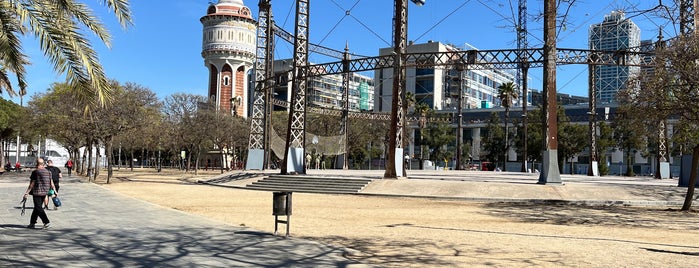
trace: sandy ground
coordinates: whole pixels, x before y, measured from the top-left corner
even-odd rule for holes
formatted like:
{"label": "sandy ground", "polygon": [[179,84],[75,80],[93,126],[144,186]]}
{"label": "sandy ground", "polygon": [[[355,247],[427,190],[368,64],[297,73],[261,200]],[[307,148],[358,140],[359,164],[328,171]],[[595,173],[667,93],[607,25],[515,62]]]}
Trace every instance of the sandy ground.
{"label": "sandy ground", "polygon": [[[699,260],[699,212],[680,212],[668,207],[632,207],[511,204],[428,199],[294,193],[290,230],[291,238],[312,239],[347,249],[349,258],[381,267],[696,267]],[[270,233],[274,231],[274,218],[272,214],[272,193],[268,192],[233,189],[193,184],[196,180],[221,174],[215,171],[202,172],[197,176],[169,170],[155,176],[150,170],[133,172],[122,169],[108,185],[100,177],[97,182],[116,192],[160,205],[218,220],[225,224],[248,227]],[[283,235],[284,225],[279,225]]]}

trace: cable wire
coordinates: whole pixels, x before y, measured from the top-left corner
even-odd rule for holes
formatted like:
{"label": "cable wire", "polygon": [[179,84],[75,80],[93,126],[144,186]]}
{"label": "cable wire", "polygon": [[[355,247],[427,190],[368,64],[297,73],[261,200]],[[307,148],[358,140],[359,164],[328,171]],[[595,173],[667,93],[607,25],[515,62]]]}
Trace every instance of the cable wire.
{"label": "cable wire", "polygon": [[469,0],[467,0],[439,21],[419,36],[416,39],[416,41],[420,40],[421,38],[431,31],[436,27],[443,22],[449,17],[455,13],[469,2],[471,1]]}

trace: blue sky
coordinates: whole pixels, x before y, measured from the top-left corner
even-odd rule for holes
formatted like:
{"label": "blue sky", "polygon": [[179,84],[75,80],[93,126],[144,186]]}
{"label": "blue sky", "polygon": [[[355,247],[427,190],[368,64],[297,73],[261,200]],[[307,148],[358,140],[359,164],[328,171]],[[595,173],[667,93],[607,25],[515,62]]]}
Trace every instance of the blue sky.
{"label": "blue sky", "polygon": [[[202,28],[199,18],[205,14],[209,0],[131,0],[134,25],[123,30],[111,14],[96,1],[85,0],[103,20],[112,33],[112,46],[110,50],[99,42],[93,43],[108,76],[121,82],[134,82],[155,91],[161,99],[175,93],[205,94],[208,81],[207,70],[200,55]],[[461,45],[468,43],[480,49],[509,49],[517,47],[513,30],[517,9],[517,0],[427,0],[424,6],[409,5],[408,39],[420,43],[430,40]],[[310,4],[310,42],[343,51],[347,42],[352,53],[370,56],[378,54],[379,48],[389,47],[391,39],[393,0],[313,0]],[[569,11],[568,24],[559,34],[558,46],[564,48],[587,48],[588,25],[601,22],[606,14],[614,10],[623,9],[628,10],[627,17],[634,16],[632,20],[640,26],[642,39],[655,39],[659,26],[668,22],[649,14],[637,15],[636,11],[654,8],[658,2],[646,0],[577,0],[575,6]],[[62,82],[63,76],[55,73],[46,61],[33,38],[26,38],[24,42],[25,53],[29,55],[33,64],[28,67],[28,98],[38,92],[43,92],[54,82]],[[558,92],[569,94],[587,96],[587,69],[583,66],[562,66],[557,71]],[[541,47],[543,21],[536,19],[543,9],[543,0],[529,0],[528,5],[528,26],[530,47]],[[273,13],[276,23],[293,34],[294,18],[294,0],[272,0]],[[290,57],[293,46],[277,40],[275,55],[277,59]],[[541,89],[542,74],[540,69],[532,69],[530,73],[530,88]],[[311,62],[320,63],[336,60],[312,53],[309,57]],[[245,4],[251,9],[255,19],[258,13],[258,0],[245,0]],[[676,36],[672,26],[666,26],[664,36]],[[19,104],[19,97],[10,98]]]}

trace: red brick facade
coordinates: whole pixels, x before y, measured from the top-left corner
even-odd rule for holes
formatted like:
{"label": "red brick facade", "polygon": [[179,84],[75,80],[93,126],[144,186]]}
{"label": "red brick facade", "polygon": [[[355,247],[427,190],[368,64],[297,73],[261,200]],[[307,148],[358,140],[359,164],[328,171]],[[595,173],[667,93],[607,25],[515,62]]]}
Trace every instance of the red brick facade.
{"label": "red brick facade", "polygon": [[[236,71],[235,78],[235,93],[237,96],[241,96],[241,102],[245,102],[245,98],[243,98],[245,95],[245,68],[244,66],[240,66]],[[240,104],[237,109],[236,114],[242,116],[244,115],[244,103],[240,103]]]}
{"label": "red brick facade", "polygon": [[232,69],[230,65],[226,64],[223,68],[220,75],[220,89],[221,95],[218,101],[219,105],[221,111],[230,111],[231,107],[231,98],[233,97],[232,93],[233,85],[233,73]]}

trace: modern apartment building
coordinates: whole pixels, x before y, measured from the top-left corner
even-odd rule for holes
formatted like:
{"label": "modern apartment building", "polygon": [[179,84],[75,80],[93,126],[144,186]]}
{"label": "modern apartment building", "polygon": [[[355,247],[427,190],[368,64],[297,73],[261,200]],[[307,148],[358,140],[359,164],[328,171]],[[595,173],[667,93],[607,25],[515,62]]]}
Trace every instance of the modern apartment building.
{"label": "modern apartment building", "polygon": [[[416,102],[426,104],[434,110],[453,110],[457,108],[459,88],[453,84],[455,76],[460,78],[464,110],[473,109],[500,107],[500,101],[497,96],[499,86],[506,82],[515,82],[515,70],[488,69],[484,70],[477,69],[460,71],[454,69],[436,68],[407,68],[406,73],[406,91],[414,94]],[[376,92],[374,100],[374,107],[376,112],[390,112],[391,108],[393,69],[381,69],[375,71],[376,87]],[[429,41],[421,44],[410,44],[407,48],[407,53],[420,53],[443,52],[476,49],[467,44],[462,47]],[[383,48],[379,50],[379,55],[389,55],[393,52],[393,48]],[[519,105],[520,100],[516,100],[515,106]]]}
{"label": "modern apartment building", "polygon": [[[589,31],[589,48],[592,50],[607,50],[611,51],[624,50],[638,50],[641,44],[640,30],[638,26],[629,19],[625,18],[625,14],[621,11],[614,11],[605,16],[603,23],[591,25]],[[616,96],[617,92],[626,88],[629,79],[639,74],[641,70],[639,66],[595,66],[593,76],[597,102],[601,104],[608,103],[616,103]]]}
{"label": "modern apartment building", "polygon": [[[306,95],[308,105],[334,109],[343,109],[342,102],[342,96],[343,92],[342,83],[342,75],[337,74],[333,75],[313,76],[308,81]],[[349,111],[372,111],[374,106],[374,79],[365,75],[353,73],[350,80],[349,87]],[[291,101],[291,91],[292,87],[291,74],[293,59],[274,60],[274,70],[277,82],[274,92],[275,98],[289,102]]]}

